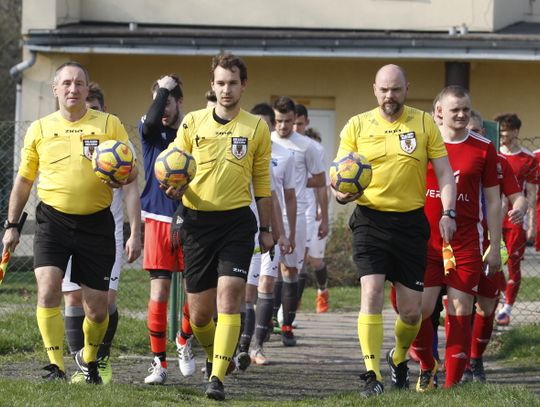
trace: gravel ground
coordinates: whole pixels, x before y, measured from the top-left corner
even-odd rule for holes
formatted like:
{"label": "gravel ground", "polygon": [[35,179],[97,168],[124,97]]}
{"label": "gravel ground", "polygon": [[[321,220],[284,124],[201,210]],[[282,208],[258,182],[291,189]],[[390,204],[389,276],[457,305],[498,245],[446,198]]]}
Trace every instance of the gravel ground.
{"label": "gravel ground", "polygon": [[[298,346],[290,348],[283,347],[277,335],[273,335],[270,341],[265,345],[266,355],[272,360],[269,366],[252,366],[244,373],[236,372],[226,378],[225,382],[227,397],[236,398],[247,395],[260,399],[297,399],[307,397],[324,397],[341,391],[356,391],[360,386],[359,375],[363,370],[356,331],[357,312],[343,313],[312,314],[303,312],[298,315],[299,328],[295,331],[298,341]],[[486,357],[485,367],[489,382],[493,383],[525,385],[540,396],[540,366],[526,368],[520,367],[505,367]],[[124,355],[113,360],[114,381],[120,383],[142,385],[151,361],[150,357]],[[204,359],[200,350],[196,348],[197,364],[197,372],[194,376],[186,378],[181,376],[175,358],[169,357],[169,378],[167,385],[190,389],[202,392],[204,387],[203,376],[200,369],[204,366]],[[45,361],[30,361],[26,362],[5,364],[0,367],[0,376],[5,377],[18,377],[33,380],[38,378]],[[391,311],[385,311],[385,341],[383,347],[383,356],[393,343],[393,324],[395,318]],[[418,376],[418,365],[410,361],[412,389]],[[389,372],[385,360],[381,364],[386,388],[390,386]],[[67,366],[68,373],[76,371],[74,366],[70,361]]]}

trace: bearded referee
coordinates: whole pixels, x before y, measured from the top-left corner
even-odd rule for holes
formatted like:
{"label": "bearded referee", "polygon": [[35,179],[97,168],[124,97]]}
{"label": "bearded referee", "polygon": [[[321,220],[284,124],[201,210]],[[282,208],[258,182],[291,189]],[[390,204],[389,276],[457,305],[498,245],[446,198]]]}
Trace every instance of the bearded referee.
{"label": "bearded referee", "polygon": [[[108,326],[107,298],[111,271],[115,260],[115,224],[110,209],[112,198],[112,187],[120,187],[120,184],[105,184],[94,174],[91,163],[92,151],[102,142],[113,139],[128,143],[128,136],[119,119],[113,115],[88,109],[85,104],[89,91],[89,74],[83,66],[75,62],[66,62],[56,70],[52,87],[53,93],[58,102],[59,110],[32,123],[25,136],[20,165],[10,196],[6,231],[3,238],[4,252],[14,250],[20,239],[17,222],[29,197],[34,181],[38,176],[37,191],[40,201],[36,209],[36,231],[34,241],[34,268],[38,291],[37,298],[37,322],[50,363],[45,369],[49,372],[43,378],[51,380],[66,378],[63,357],[64,329],[60,306],[62,295],[62,281],[69,258],[72,258],[71,281],[81,286],[82,300],[86,315],[83,323],[84,347],[74,357],[88,384],[103,384],[97,368],[96,357]],[[135,167],[126,183],[133,181],[138,174]]]}
{"label": "bearded referee", "polygon": [[[247,84],[247,67],[241,59],[231,54],[221,54],[213,58],[211,68],[211,85],[216,95],[217,103],[215,107],[193,112],[185,116],[174,142],[177,147],[193,154],[197,164],[197,174],[185,191],[170,188],[167,192],[169,196],[178,197],[183,193],[183,225],[180,233],[184,249],[186,288],[193,332],[208,356],[207,372],[209,379],[205,394],[212,399],[223,400],[225,396],[223,381],[237,345],[240,332],[240,305],[245,292],[245,285],[254,248],[254,237],[258,227],[254,214],[249,206],[252,199],[252,188],[256,200],[260,223],[259,239],[262,252],[268,251],[274,244],[270,228],[271,206],[270,171],[271,147],[269,130],[265,121],[241,109],[240,100]],[[212,319],[217,301],[217,327]]]}
{"label": "bearded referee", "polygon": [[357,152],[365,156],[371,163],[373,171],[372,181],[363,194],[344,194],[336,192],[337,202],[342,203],[353,201],[357,204],[349,222],[353,235],[353,259],[356,264],[361,285],[361,303],[357,326],[360,345],[367,372],[360,376],[366,383],[360,394],[367,397],[383,393],[383,385],[380,370],[381,349],[383,340],[383,324],[382,315],[385,279],[392,281],[396,287],[399,315],[395,325],[395,347],[389,351],[386,358],[391,370],[393,387],[401,389],[408,388],[409,382],[406,352],[417,334],[421,323],[421,303],[429,233],[429,226],[423,211],[426,191],[426,172],[428,160],[432,163],[439,183],[443,212],[439,226],[444,239],[449,242],[455,230],[455,203],[456,187],[444,144],[438,129],[430,115],[405,105],[408,85],[404,69],[396,65],[385,65],[377,72],[373,88],[379,107],[351,118],[342,131],[338,154],[338,159],[350,152]]}

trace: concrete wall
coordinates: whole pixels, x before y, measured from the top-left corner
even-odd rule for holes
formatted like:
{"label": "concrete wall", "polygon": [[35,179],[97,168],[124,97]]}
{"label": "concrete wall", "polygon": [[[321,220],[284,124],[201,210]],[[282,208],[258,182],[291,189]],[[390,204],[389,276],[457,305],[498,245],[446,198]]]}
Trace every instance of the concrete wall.
{"label": "concrete wall", "polygon": [[205,25],[255,27],[313,28],[376,30],[446,31],[452,26],[467,25],[470,30],[488,32],[525,19],[525,14],[530,14],[532,7],[527,0],[343,0],[334,4],[325,0],[275,0],[271,2],[264,0],[227,0],[223,1],[201,0],[114,0],[24,0],[23,33],[32,28],[50,29],[63,24],[79,21],[88,21],[186,25]]}

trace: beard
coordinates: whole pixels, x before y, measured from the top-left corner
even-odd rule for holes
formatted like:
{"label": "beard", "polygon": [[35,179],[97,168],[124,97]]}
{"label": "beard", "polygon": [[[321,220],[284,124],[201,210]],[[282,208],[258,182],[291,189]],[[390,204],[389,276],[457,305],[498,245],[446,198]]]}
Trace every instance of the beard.
{"label": "beard", "polygon": [[384,102],[382,106],[382,109],[387,115],[392,116],[398,113],[402,107],[404,105],[396,101],[390,101],[388,102]]}
{"label": "beard", "polygon": [[175,111],[165,119],[162,119],[163,124],[167,127],[171,127],[175,125],[175,124],[178,120],[179,116],[179,112],[177,110]]}

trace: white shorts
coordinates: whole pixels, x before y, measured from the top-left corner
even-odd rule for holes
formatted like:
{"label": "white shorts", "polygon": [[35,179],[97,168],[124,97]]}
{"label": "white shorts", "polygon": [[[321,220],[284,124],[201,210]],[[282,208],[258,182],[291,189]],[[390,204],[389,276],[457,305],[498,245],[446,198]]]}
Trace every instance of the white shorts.
{"label": "white shorts", "polygon": [[272,260],[268,251],[262,255],[261,274],[263,276],[268,276],[276,278],[278,277],[280,257],[279,250],[277,244],[276,246],[277,251]]}
{"label": "white shorts", "polygon": [[246,283],[250,285],[257,286],[258,286],[259,276],[261,272],[261,257],[260,248],[258,252],[253,254],[250,265],[248,273],[248,275]]}
{"label": "white shorts", "polygon": [[[295,249],[293,253],[286,255],[282,258],[282,262],[285,266],[290,267],[296,267],[299,272],[302,269],[304,261],[305,252],[306,244],[306,222],[305,211],[297,213],[296,226],[296,230]],[[289,231],[288,221],[286,217],[283,218],[284,226],[285,230]]]}
{"label": "white shorts", "polygon": [[318,229],[321,222],[314,219],[314,218],[307,221],[307,230],[306,247],[308,256],[315,258],[320,259],[324,258],[326,245],[327,241],[327,236],[322,239],[318,239]]}
{"label": "white shorts", "polygon": [[[122,266],[123,262],[123,244],[117,241],[116,250],[116,257],[115,262],[112,269],[110,278],[109,283],[109,289],[111,290],[118,291],[119,281]],[[71,258],[70,258],[66,268],[66,271],[62,283],[62,292],[70,292],[80,290],[80,286],[78,284],[71,282]]]}

